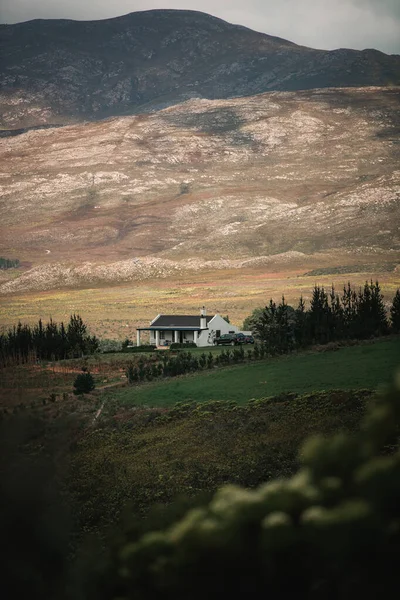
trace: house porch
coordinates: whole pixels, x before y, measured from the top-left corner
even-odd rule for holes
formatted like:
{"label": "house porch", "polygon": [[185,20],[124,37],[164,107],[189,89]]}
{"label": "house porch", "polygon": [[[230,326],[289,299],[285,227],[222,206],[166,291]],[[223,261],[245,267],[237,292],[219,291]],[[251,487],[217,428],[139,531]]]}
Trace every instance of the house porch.
{"label": "house porch", "polygon": [[137,346],[141,346],[140,337],[141,331],[150,331],[150,344],[154,344],[157,347],[163,347],[171,345],[173,343],[186,343],[193,342],[197,344],[199,332],[201,332],[200,328],[192,329],[194,328],[164,328],[162,329],[150,327],[146,328],[137,328]]}

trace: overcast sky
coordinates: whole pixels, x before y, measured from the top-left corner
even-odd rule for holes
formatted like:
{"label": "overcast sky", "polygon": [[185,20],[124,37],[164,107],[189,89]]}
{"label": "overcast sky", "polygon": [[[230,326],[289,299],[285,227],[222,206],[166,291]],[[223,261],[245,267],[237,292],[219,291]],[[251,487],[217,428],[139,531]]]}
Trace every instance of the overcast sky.
{"label": "overcast sky", "polygon": [[148,10],[158,8],[169,8],[198,10],[212,14],[233,23],[244,25],[256,30],[288,39],[297,43],[316,48],[332,49],[342,47],[361,49],[368,48],[376,48],[384,52],[400,54],[400,0],[190,0],[182,1],[168,0],[0,0],[0,22],[13,23],[38,18],[68,18],[82,20],[109,18],[140,10]]}

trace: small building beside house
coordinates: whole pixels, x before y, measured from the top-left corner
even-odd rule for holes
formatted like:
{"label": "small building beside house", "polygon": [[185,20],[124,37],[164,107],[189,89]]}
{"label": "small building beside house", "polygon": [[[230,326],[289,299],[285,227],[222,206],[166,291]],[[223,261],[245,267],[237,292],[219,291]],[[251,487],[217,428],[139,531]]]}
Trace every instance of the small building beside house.
{"label": "small building beside house", "polygon": [[140,346],[140,335],[142,331],[150,331],[150,344],[158,346],[168,346],[173,343],[181,343],[194,342],[200,347],[212,346],[215,338],[228,333],[239,333],[239,328],[229,323],[218,314],[211,316],[207,316],[205,307],[203,307],[199,315],[159,315],[150,323],[149,327],[137,328],[137,345]]}

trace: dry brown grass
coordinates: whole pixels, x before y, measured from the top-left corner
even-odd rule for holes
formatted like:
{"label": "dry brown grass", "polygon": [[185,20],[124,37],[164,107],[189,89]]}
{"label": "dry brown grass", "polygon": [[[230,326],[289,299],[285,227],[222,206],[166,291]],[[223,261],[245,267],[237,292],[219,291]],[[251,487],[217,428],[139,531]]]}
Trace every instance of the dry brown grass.
{"label": "dry brown grass", "polygon": [[301,293],[306,300],[310,299],[313,283],[330,287],[333,282],[340,293],[343,284],[349,280],[355,285],[362,285],[368,277],[379,278],[386,301],[390,302],[400,284],[400,272],[378,273],[361,273],[312,277],[302,275],[310,268],[307,264],[300,272],[284,271],[273,273],[255,269],[251,270],[219,271],[211,273],[191,274],[184,278],[158,279],[147,282],[104,287],[99,286],[91,289],[64,290],[22,294],[3,298],[0,313],[0,327],[4,328],[20,320],[32,324],[40,318],[47,320],[50,316],[57,321],[67,321],[71,313],[79,313],[88,324],[91,332],[102,338],[117,339],[134,338],[136,326],[146,326],[158,313],[187,314],[198,314],[201,306],[206,305],[209,315],[218,312],[224,315],[229,314],[231,321],[239,326],[254,308],[265,305],[271,297],[279,301],[283,293],[289,304],[296,306]]}

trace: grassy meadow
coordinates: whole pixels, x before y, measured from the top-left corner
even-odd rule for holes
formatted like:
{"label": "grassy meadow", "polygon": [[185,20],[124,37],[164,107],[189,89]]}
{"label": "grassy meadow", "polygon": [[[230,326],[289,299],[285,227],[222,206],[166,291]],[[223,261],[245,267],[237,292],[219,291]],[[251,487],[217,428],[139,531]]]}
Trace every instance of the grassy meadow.
{"label": "grassy meadow", "polygon": [[114,399],[126,405],[170,406],[177,402],[219,400],[232,401],[242,404],[253,398],[261,398],[289,392],[304,394],[319,390],[342,389],[346,390],[364,388],[373,389],[390,382],[393,373],[400,365],[400,337],[396,337],[389,339],[381,339],[374,342],[330,350],[322,348],[322,351],[273,358],[199,373],[116,390],[113,394]]}
{"label": "grassy meadow", "polygon": [[[143,357],[150,357],[154,361],[160,360],[165,350],[154,353],[127,353],[101,354],[83,359],[74,359],[56,362],[43,361],[39,364],[30,364],[3,368],[0,386],[0,407],[4,408],[35,403],[46,403],[50,396],[56,395],[59,409],[62,410],[61,399],[72,394],[74,380],[83,367],[88,368],[94,377],[96,386],[93,399],[86,397],[85,404],[96,406],[99,400],[121,407],[172,407],[176,402],[232,401],[243,405],[253,398],[263,398],[289,392],[304,394],[322,390],[339,389],[376,389],[389,382],[394,372],[400,365],[400,336],[392,336],[350,346],[323,346],[305,352],[215,368],[177,377],[171,377],[140,384],[128,385],[126,378],[126,369],[131,362],[137,363]],[[216,355],[224,351],[224,347],[212,347],[204,352]],[[198,357],[205,350],[200,348],[189,350]],[[245,346],[245,353],[253,347]]]}
{"label": "grassy meadow", "polygon": [[0,329],[4,329],[20,321],[33,324],[40,318],[46,322],[51,316],[56,322],[67,321],[72,313],[79,313],[92,333],[103,339],[135,339],[136,326],[146,326],[158,314],[198,314],[201,306],[206,305],[209,314],[228,314],[232,323],[240,327],[245,319],[255,308],[265,306],[271,297],[279,302],[283,294],[289,304],[296,306],[301,294],[307,302],[310,298],[314,284],[323,285],[329,289],[333,282],[338,292],[349,279],[355,286],[363,285],[368,278],[378,278],[386,301],[390,303],[400,285],[400,272],[378,272],[370,271],[351,273],[339,273],[333,268],[330,273],[323,272],[315,275],[304,275],[313,265],[305,260],[303,269],[287,269],[279,272],[256,269],[231,270],[178,276],[170,280],[162,278],[144,282],[134,282],[116,286],[55,290],[3,296],[0,308]]}
{"label": "grassy meadow", "polygon": [[230,482],[252,487],[273,477],[285,477],[293,473],[299,466],[298,453],[302,443],[309,435],[318,433],[329,435],[339,430],[348,431],[356,430],[372,394],[369,390],[348,391],[337,390],[306,395],[289,394],[266,400],[254,401],[243,407],[224,401],[177,406],[168,411],[161,408],[149,410],[127,409],[111,414],[105,410],[102,424],[79,440],[71,457],[70,480],[69,484],[74,500],[81,508],[80,516],[85,526],[100,527],[117,519],[126,503],[137,514],[147,513],[153,504],[167,504],[179,497],[194,497],[201,493],[214,491],[218,486]]}

